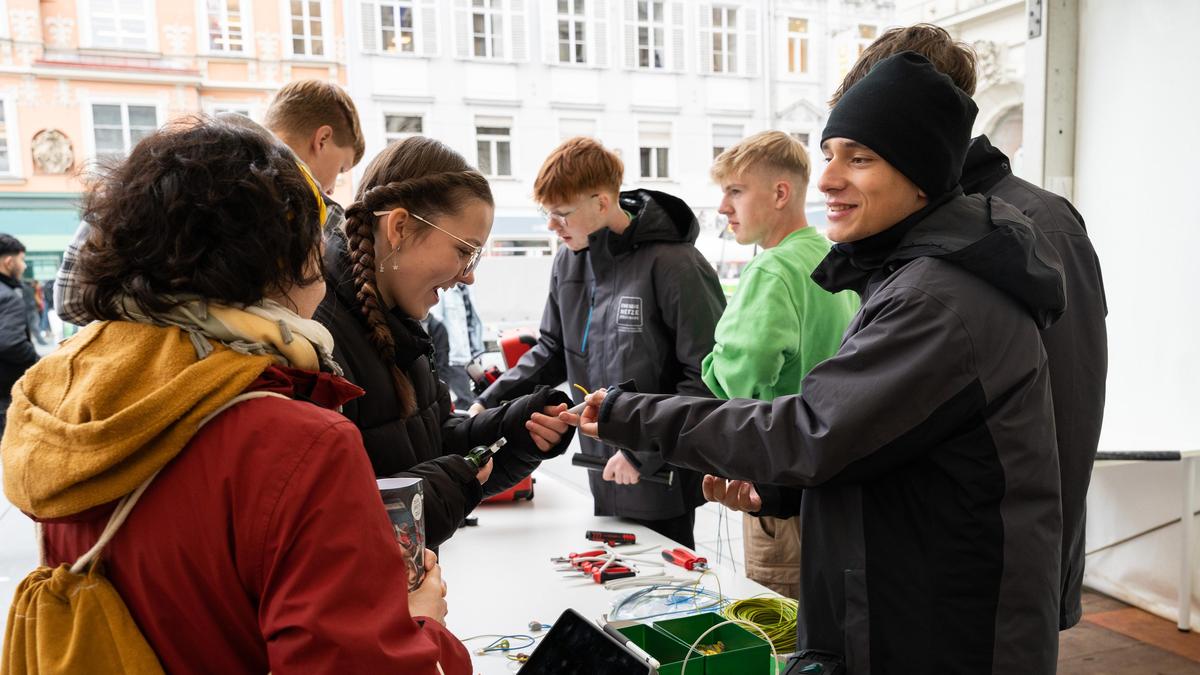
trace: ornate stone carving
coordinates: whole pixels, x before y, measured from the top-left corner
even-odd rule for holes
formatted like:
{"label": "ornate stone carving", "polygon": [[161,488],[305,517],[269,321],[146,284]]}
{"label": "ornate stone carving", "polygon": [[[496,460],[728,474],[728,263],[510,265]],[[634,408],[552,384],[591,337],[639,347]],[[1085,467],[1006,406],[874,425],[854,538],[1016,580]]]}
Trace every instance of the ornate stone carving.
{"label": "ornate stone carving", "polygon": [[987,40],[973,42],[972,47],[977,55],[977,77],[976,90],[980,91],[1000,83],[1002,79],[1002,47],[995,42]]}
{"label": "ornate stone carving", "polygon": [[34,42],[37,38],[37,28],[38,14],[36,11],[20,10],[14,10],[9,12],[10,28],[11,34],[14,40],[20,42]]}
{"label": "ornate stone carving", "polygon": [[34,135],[31,145],[31,150],[34,168],[36,172],[46,174],[65,174],[73,167],[74,159],[72,144],[65,134],[56,129],[45,129]]}
{"label": "ornate stone carving", "polygon": [[73,32],[75,24],[75,20],[71,17],[57,16],[49,16],[44,19],[46,30],[49,37],[49,48],[64,50],[69,49],[72,45]]}
{"label": "ornate stone carving", "polygon": [[192,32],[192,27],[185,25],[172,24],[164,26],[163,30],[168,46],[168,54],[175,55],[182,55],[188,53],[189,42]]}

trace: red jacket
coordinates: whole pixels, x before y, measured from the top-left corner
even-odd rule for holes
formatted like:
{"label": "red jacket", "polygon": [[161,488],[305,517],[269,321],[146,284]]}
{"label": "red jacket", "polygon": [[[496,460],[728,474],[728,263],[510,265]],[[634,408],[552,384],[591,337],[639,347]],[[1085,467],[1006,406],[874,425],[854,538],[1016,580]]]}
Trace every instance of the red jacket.
{"label": "red jacket", "polygon": [[[332,409],[362,392],[339,377],[272,366],[249,389],[282,392],[296,401],[267,397],[241,402],[213,419],[155,479],[104,553],[104,568],[168,673],[356,672],[439,673],[438,663],[446,675],[471,672],[470,658],[464,646],[436,621],[409,616],[405,563],[377,491],[372,469],[355,426]],[[47,564],[71,563],[96,541],[113,507],[109,505],[44,525]]]}

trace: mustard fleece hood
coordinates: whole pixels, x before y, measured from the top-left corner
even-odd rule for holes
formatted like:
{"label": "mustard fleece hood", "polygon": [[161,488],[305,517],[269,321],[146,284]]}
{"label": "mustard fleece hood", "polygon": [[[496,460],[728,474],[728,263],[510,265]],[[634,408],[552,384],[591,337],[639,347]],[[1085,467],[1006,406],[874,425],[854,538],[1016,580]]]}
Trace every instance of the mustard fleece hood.
{"label": "mustard fleece hood", "polygon": [[275,360],[271,355],[242,353],[215,342],[212,352],[200,358],[189,332],[177,327],[122,321],[95,322],[28,370],[13,388],[5,433],[0,444],[4,491],[10,502],[37,520],[66,517],[123,497],[168,463],[187,445],[203,420],[246,389]]}

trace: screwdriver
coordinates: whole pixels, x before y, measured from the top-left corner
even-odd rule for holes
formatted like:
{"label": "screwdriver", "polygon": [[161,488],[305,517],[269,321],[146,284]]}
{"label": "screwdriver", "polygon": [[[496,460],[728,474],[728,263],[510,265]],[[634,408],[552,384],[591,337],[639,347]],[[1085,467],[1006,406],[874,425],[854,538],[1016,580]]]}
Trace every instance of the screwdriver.
{"label": "screwdriver", "polygon": [[707,559],[680,547],[673,549],[664,549],[662,552],[663,559],[689,571],[698,570],[707,570]]}
{"label": "screwdriver", "polygon": [[612,546],[636,543],[636,535],[632,533],[601,531],[595,530],[587,530],[584,537],[591,541],[603,542]]}

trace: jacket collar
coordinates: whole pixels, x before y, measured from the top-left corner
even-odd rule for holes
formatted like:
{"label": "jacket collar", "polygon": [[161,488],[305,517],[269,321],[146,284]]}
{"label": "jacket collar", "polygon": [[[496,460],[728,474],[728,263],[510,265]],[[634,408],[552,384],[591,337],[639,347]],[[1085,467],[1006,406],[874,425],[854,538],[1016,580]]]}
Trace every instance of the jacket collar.
{"label": "jacket collar", "polygon": [[6,274],[0,273],[0,282],[14,289],[20,289],[22,286],[22,282]]}
{"label": "jacket collar", "polygon": [[432,364],[434,347],[431,338],[418,321],[406,315],[398,308],[393,308],[385,315],[394,340],[396,365],[402,370],[408,370],[415,361],[422,356],[427,356]]}
{"label": "jacket collar", "polygon": [[248,387],[246,391],[269,391],[287,396],[295,399],[307,401],[328,409],[336,410],[346,403],[363,395],[364,390],[341,377],[327,372],[317,372],[286,366],[273,365],[269,367]]}
{"label": "jacket collar", "polygon": [[906,238],[917,225],[948,202],[962,193],[958,188],[934,200],[921,209],[911,214],[892,227],[855,242],[833,244],[830,252],[814,271],[811,276],[821,287],[832,292],[850,289],[862,296],[866,296],[868,283],[875,273],[885,267]]}
{"label": "jacket collar", "polygon": [[916,223],[907,223],[908,228],[901,239],[890,248],[868,246],[866,251],[835,246],[812,274],[813,280],[830,292],[853,289],[865,300],[881,282],[909,262],[923,257],[938,258],[953,264],[1013,298],[1024,306],[1041,329],[1053,324],[1065,311],[1066,297],[1061,263],[1053,247],[1016,208],[1002,201],[982,196],[954,194],[951,199],[921,212]]}
{"label": "jacket collar", "polygon": [[1009,159],[1003,152],[991,145],[986,135],[982,135],[972,140],[964,164],[961,184],[966,194],[986,194],[1001,180],[1012,173]]}

